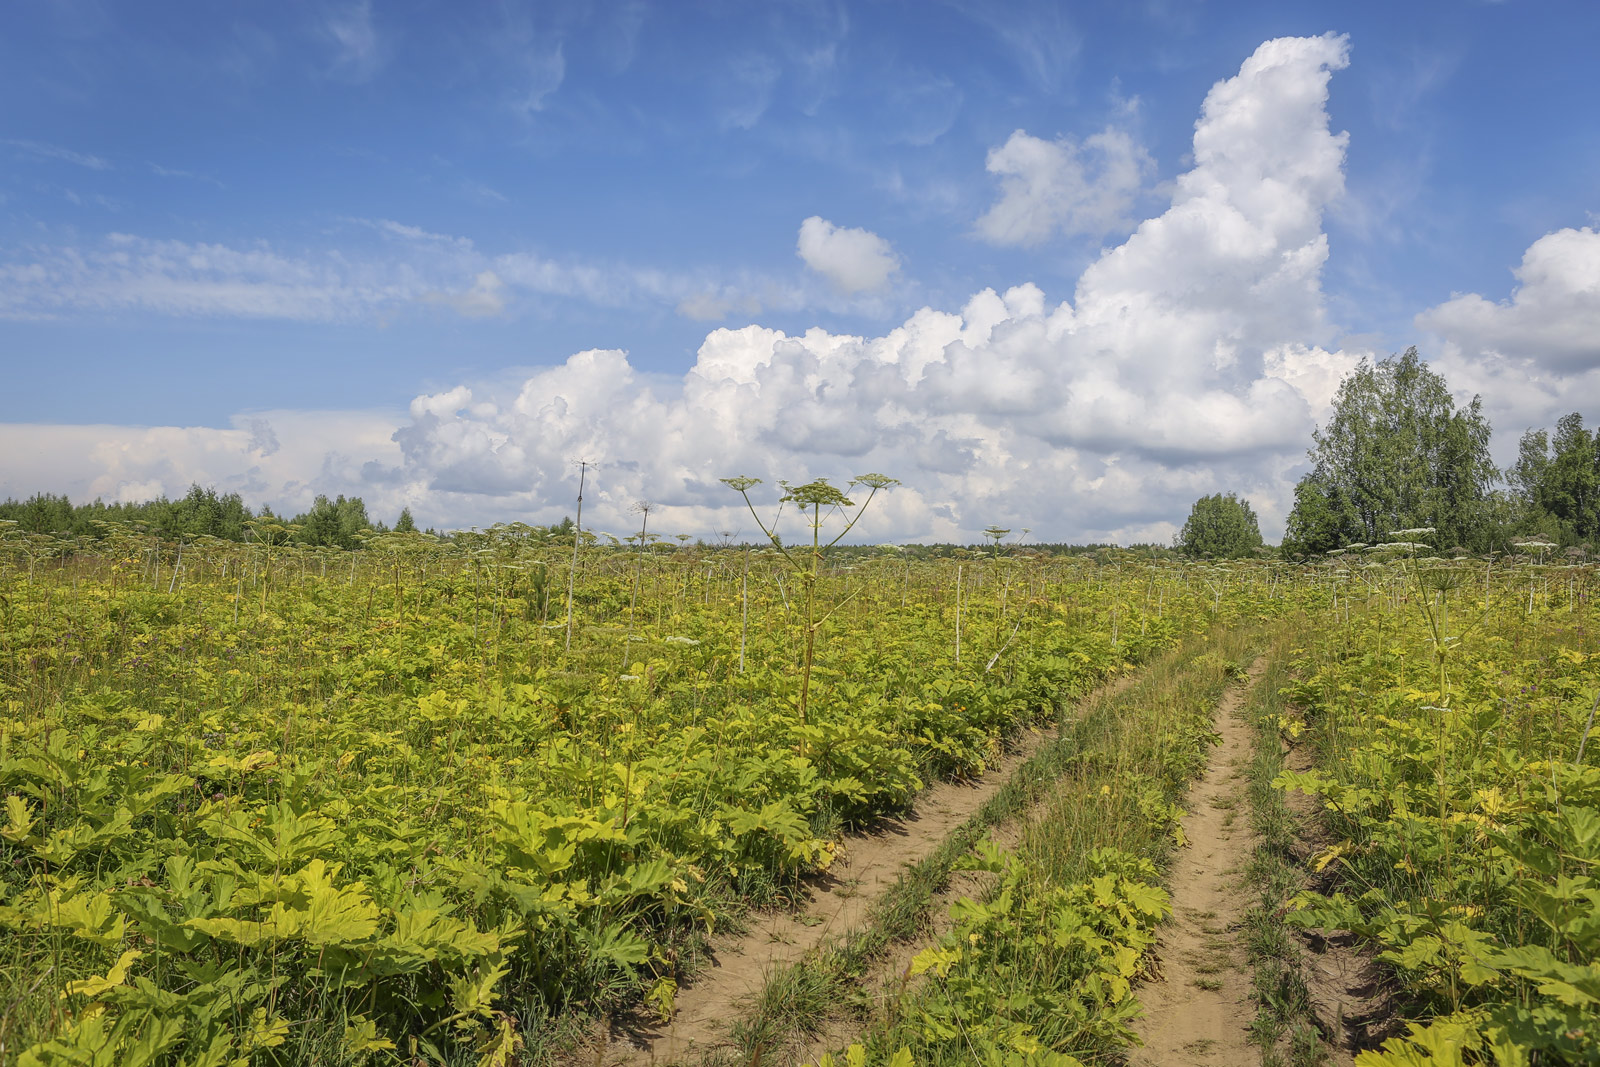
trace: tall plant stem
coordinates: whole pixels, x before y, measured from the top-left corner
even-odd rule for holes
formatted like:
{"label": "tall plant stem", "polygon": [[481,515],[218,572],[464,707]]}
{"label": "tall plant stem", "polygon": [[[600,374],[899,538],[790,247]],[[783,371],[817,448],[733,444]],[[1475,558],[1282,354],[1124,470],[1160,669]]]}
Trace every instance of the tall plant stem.
{"label": "tall plant stem", "polygon": [[739,662],[739,673],[744,674],[749,612],[748,591],[748,580],[750,557],[750,550],[746,548],[744,554],[743,572],[741,582],[741,636]]}
{"label": "tall plant stem", "polygon": [[810,569],[803,573],[805,600],[805,624],[806,640],[801,691],[799,701],[799,719],[802,726],[806,725],[810,682],[814,658],[816,624],[814,618],[815,585],[818,579],[821,558],[820,551],[821,504],[815,504],[812,524],[813,544]]}
{"label": "tall plant stem", "polygon": [[625,637],[622,669],[626,671],[630,658],[632,637],[640,578],[640,563],[646,543],[649,507],[646,503],[640,505],[643,517],[639,539],[639,549],[636,555],[631,593],[627,631]]}
{"label": "tall plant stem", "polygon": [[957,580],[955,594],[956,601],[955,626],[955,663],[959,665],[961,657],[961,649],[962,565],[958,564],[957,573]]}
{"label": "tall plant stem", "polygon": [[574,526],[574,544],[567,596],[567,607],[565,651],[570,652],[572,636],[575,578],[579,555],[579,547],[581,543],[581,513],[586,475],[587,461],[580,461],[580,484],[577,499],[576,519]]}
{"label": "tall plant stem", "polygon": [[1596,698],[1591,708],[1585,730],[1580,741],[1574,764],[1582,765],[1585,748],[1593,726],[1597,710],[1600,710],[1600,692],[1597,692]]}

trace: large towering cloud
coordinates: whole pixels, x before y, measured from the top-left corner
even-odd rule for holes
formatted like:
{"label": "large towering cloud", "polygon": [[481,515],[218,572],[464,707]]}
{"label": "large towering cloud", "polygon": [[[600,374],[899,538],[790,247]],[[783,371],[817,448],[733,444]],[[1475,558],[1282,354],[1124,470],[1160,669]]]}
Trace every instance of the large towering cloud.
{"label": "large towering cloud", "polygon": [[663,521],[702,529],[739,524],[719,477],[739,473],[792,478],[882,470],[906,482],[877,520],[875,534],[934,537],[967,535],[994,520],[1059,536],[1162,535],[1196,493],[1226,487],[1260,495],[1270,523],[1287,469],[1297,461],[1349,358],[1328,352],[1319,278],[1328,250],[1321,226],[1324,209],[1342,192],[1345,137],[1330,132],[1325,106],[1331,73],[1347,63],[1343,37],[1270,40],[1207,96],[1194,137],[1194,168],[1177,180],[1170,207],[1085,271],[1072,300],[1053,305],[1032,285],[976,294],[958,313],[924,309],[882,337],[842,336],[815,329],[796,337],[758,326],[713,331],[681,383],[664,386],[640,382],[622,351],[590,351],[527,378],[514,393],[476,387],[418,399],[398,437],[405,459],[386,476],[444,494],[460,507],[475,498],[507,513],[566,499],[575,459],[600,463],[598,519],[620,524],[628,501],[648,496],[667,508]]}
{"label": "large towering cloud", "polygon": [[[335,430],[324,431],[333,462],[318,489],[363,493],[381,515],[408,502],[420,519],[457,525],[518,517],[553,519],[570,509],[579,458],[597,463],[584,513],[602,528],[627,529],[629,503],[648,497],[663,530],[754,532],[719,477],[738,474],[791,479],[882,471],[904,481],[869,517],[864,533],[873,538],[967,538],[994,522],[1054,539],[1168,537],[1196,495],[1229,488],[1253,497],[1269,531],[1280,524],[1294,469],[1351,356],[1330,350],[1319,277],[1328,253],[1322,214],[1343,191],[1344,135],[1331,133],[1325,107],[1331,75],[1347,63],[1344,37],[1269,40],[1207,95],[1195,131],[1192,169],[1175,180],[1170,207],[1086,269],[1069,300],[1054,303],[1033,284],[977,293],[958,311],[924,308],[881,337],[838,335],[816,328],[797,336],[756,325],[710,332],[681,380],[641,377],[620,350],[587,350],[510,386],[469,383],[416,399],[391,443],[343,442]],[[814,251],[850,290],[880,284],[894,264],[885,245],[878,260],[813,224]],[[267,498],[310,494],[316,470],[287,479],[286,457],[255,455],[254,469],[295,483],[273,487]],[[500,309],[497,273],[462,298],[485,315]],[[249,444],[241,430],[217,431],[236,452]],[[183,469],[203,481],[198,458]],[[186,456],[205,446],[191,436]]]}

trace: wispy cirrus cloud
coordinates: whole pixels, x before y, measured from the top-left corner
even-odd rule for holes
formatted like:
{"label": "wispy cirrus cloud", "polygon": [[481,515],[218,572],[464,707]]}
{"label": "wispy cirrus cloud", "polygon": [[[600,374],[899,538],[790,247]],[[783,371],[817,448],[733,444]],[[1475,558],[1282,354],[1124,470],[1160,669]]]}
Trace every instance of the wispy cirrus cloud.
{"label": "wispy cirrus cloud", "polygon": [[0,265],[0,316],[35,317],[73,311],[142,311],[181,316],[209,315],[313,321],[338,320],[402,300],[420,289],[406,270],[380,263],[356,264],[335,253],[307,256],[286,255],[263,245],[240,248],[220,244],[162,240],[115,232],[93,246],[39,246],[13,250]]}
{"label": "wispy cirrus cloud", "polygon": [[150,171],[158,176],[196,181],[213,185],[219,188],[225,188],[224,183],[209,174],[177,168],[170,168],[154,162],[147,162]]}
{"label": "wispy cirrus cloud", "polygon": [[531,51],[524,61],[524,74],[521,87],[513,101],[513,108],[525,116],[544,110],[548,99],[559,90],[565,79],[567,69],[564,43],[558,41],[544,49]]}
{"label": "wispy cirrus cloud", "polygon": [[355,82],[368,81],[382,68],[386,57],[382,41],[375,25],[370,0],[362,0],[331,9],[322,19],[321,30],[334,47],[334,59],[330,73],[339,78]]}
{"label": "wispy cirrus cloud", "polygon": [[879,311],[876,305],[807,278],[736,270],[672,269],[615,262],[589,262],[526,251],[486,254],[469,238],[435,232],[389,219],[344,219],[370,235],[365,244],[347,239],[335,247],[287,248],[262,241],[246,245],[183,241],[116,232],[92,243],[40,243],[0,250],[0,318],[37,319],[76,312],[124,313],[322,322],[371,320],[413,307],[444,307],[472,318],[516,314],[531,298],[550,297],[578,300],[599,307],[665,308],[704,322],[738,311],[840,307]]}
{"label": "wispy cirrus cloud", "polygon": [[0,143],[20,152],[36,158],[62,161],[93,170],[102,171],[111,170],[111,163],[102,157],[69,149],[55,144],[24,139],[9,139],[0,139]]}
{"label": "wispy cirrus cloud", "polygon": [[754,52],[732,58],[718,80],[721,85],[722,99],[719,105],[719,123],[724,130],[731,129],[748,130],[753,128],[770,106],[774,90],[782,73],[781,64],[765,53]]}
{"label": "wispy cirrus cloud", "polygon": [[428,302],[441,304],[452,308],[465,317],[472,318],[484,318],[501,316],[506,310],[507,286],[493,270],[486,270],[479,273],[468,289],[447,293],[440,292],[424,294],[423,299]]}

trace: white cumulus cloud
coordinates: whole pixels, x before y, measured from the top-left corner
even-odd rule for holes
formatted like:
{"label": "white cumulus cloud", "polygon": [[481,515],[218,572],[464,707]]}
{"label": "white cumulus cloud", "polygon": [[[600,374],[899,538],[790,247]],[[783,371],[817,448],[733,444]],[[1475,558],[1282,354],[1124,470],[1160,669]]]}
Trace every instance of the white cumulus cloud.
{"label": "white cumulus cloud", "polygon": [[1418,326],[1481,352],[1528,359],[1555,372],[1576,372],[1600,367],[1600,234],[1589,228],[1568,229],[1545,235],[1529,247],[1515,273],[1518,283],[1509,300],[1496,303],[1477,294],[1462,294],[1417,316]]}
{"label": "white cumulus cloud", "polygon": [[214,486],[221,492],[239,492],[249,502],[296,512],[308,508],[317,493],[366,493],[375,517],[392,519],[406,502],[401,492],[373,486],[362,466],[395,464],[401,453],[393,438],[397,413],[364,411],[269,411],[237,416],[230,427],[0,424],[0,496],[24,497],[36,492],[66,493],[75,503],[96,499],[128,501],[150,499],[160,494],[181,495],[192,483]]}
{"label": "white cumulus cloud", "polygon": [[1466,394],[1480,393],[1493,426],[1511,432],[1498,435],[1502,461],[1508,458],[1522,429],[1552,425],[1557,418],[1574,410],[1592,412],[1593,398],[1600,397],[1600,233],[1590,228],[1566,228],[1540,238],[1528,248],[1514,273],[1517,284],[1507,300],[1495,301],[1475,293],[1460,294],[1415,316],[1417,327],[1439,338],[1441,353],[1435,363],[1454,388]]}
{"label": "white cumulus cloud", "polygon": [[882,288],[900,265],[899,259],[885,239],[865,229],[839,227],[818,216],[810,216],[801,223],[796,252],[809,268],[823,276],[841,293],[853,294]]}
{"label": "white cumulus cloud", "polygon": [[1001,198],[977,221],[977,233],[996,245],[1036,245],[1059,233],[1096,236],[1128,225],[1133,201],[1154,165],[1147,152],[1125,131],[1109,127],[1077,144],[1071,139],[1043,140],[1016,129],[1004,144],[989,151],[985,168],[1001,178]]}
{"label": "white cumulus cloud", "polygon": [[[1171,204],[1085,270],[1068,300],[1030,284],[978,292],[958,309],[923,308],[880,336],[857,336],[813,328],[797,334],[758,325],[709,332],[692,367],[677,380],[640,374],[621,350],[591,349],[511,383],[463,383],[417,399],[386,449],[344,439],[330,422],[311,436],[321,443],[290,476],[289,440],[311,447],[273,419],[281,451],[251,459],[272,493],[299,492],[319,476],[311,455],[339,455],[327,491],[361,491],[382,515],[408,503],[421,522],[459,526],[518,517],[550,522],[571,511],[578,458],[596,463],[583,511],[600,529],[627,530],[632,500],[656,500],[663,531],[756,533],[721,477],[744,473],[773,481],[880,471],[902,479],[857,530],[863,538],[972,539],[991,522],[1049,539],[1168,539],[1198,495],[1232,489],[1252,499],[1270,536],[1279,529],[1316,420],[1324,416],[1338,380],[1363,353],[1336,352],[1323,307],[1321,272],[1329,251],[1321,219],[1342,193],[1345,138],[1329,129],[1326,105],[1330,77],[1348,61],[1343,37],[1270,40],[1208,93],[1194,134],[1194,167],[1174,182]],[[800,253],[810,267],[850,293],[885,285],[897,262],[882,238],[812,217],[800,229]],[[571,276],[543,279],[537,262],[516,269],[502,258],[483,266],[509,287],[607,284]],[[706,315],[721,310],[722,291],[700,283],[676,296]],[[127,465],[119,477],[131,482],[179,475]],[[212,469],[243,462],[223,449]]]}

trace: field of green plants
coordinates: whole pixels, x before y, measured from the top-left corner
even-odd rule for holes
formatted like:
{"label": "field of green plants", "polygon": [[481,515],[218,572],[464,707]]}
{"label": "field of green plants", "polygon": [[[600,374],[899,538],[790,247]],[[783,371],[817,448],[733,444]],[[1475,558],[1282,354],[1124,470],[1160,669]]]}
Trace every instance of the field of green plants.
{"label": "field of green plants", "polygon": [[[1310,566],[1181,564],[1114,553],[1066,558],[989,551],[914,563],[887,549],[838,552],[558,545],[519,526],[441,541],[415,534],[378,537],[358,552],[203,540],[182,545],[124,533],[92,547],[17,540],[0,574],[0,1061],[22,1064],[545,1063],[618,1011],[670,1018],[680,984],[705,962],[709,939],[761,909],[790,907],[832,862],[843,833],[908,807],[930,781],[978,776],[1023,728],[1061,724],[1032,772],[1043,814],[1011,849],[958,847],[942,863],[990,872],[991,890],[957,902],[951,928],[920,953],[898,986],[857,1009],[858,1062],[1057,1064],[1121,1062],[1158,925],[1171,907],[1160,871],[1179,831],[1184,784],[1205,765],[1217,695],[1271,639],[1288,673],[1274,729],[1317,752],[1314,767],[1279,780],[1320,798],[1328,841],[1308,864],[1317,882],[1289,904],[1294,925],[1353,932],[1393,974],[1396,1015],[1416,1025],[1362,1064],[1598,1062],[1600,779],[1592,730],[1599,673],[1591,568],[1419,559],[1416,546]],[[837,1004],[871,967],[846,951],[794,977]],[[1138,664],[1141,684],[1064,722],[1063,705]]]}
{"label": "field of green plants", "polygon": [[1331,840],[1310,861],[1325,883],[1290,902],[1296,925],[1353,933],[1391,975],[1396,1013],[1412,1025],[1356,1061],[1365,1067],[1488,1063],[1514,1065],[1600,1062],[1600,777],[1593,731],[1600,694],[1600,644],[1595,607],[1596,573],[1584,566],[1496,566],[1483,561],[1401,560],[1382,567],[1344,564],[1333,572],[1340,594],[1292,657],[1296,679],[1288,693],[1304,712],[1284,721],[1285,731],[1307,731],[1319,757],[1314,770],[1284,773],[1280,783],[1318,796]]}
{"label": "field of green plants", "polygon": [[977,775],[1021,726],[1055,719],[1061,700],[1199,629],[1251,582],[1190,569],[992,556],[911,565],[889,551],[796,561],[778,552],[553,548],[513,527],[442,543],[417,535],[387,536],[358,553],[221,542],[176,545],[127,535],[86,554],[30,542],[7,559],[0,591],[0,930],[0,1058],[23,1063],[500,1062],[572,1024],[630,1003],[669,1014],[678,981],[697,963],[707,935],[755,907],[782,906],[807,874],[827,868],[841,830],[906,806],[929,779]]}

